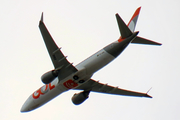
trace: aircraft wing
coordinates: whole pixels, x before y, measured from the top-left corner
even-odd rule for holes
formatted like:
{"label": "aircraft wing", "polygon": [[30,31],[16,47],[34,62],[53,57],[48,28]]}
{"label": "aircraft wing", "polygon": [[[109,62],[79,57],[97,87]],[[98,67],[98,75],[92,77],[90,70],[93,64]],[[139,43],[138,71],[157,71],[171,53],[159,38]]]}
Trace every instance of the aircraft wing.
{"label": "aircraft wing", "polygon": [[60,49],[56,44],[53,39],[45,25],[43,21],[43,12],[41,18],[41,19],[39,23],[39,28],[41,32],[43,38],[48,51],[49,55],[51,59],[55,69],[60,71],[61,76],[57,76],[60,78],[58,79],[62,79],[73,73],[77,71],[77,70],[71,63],[70,64],[66,58],[66,56],[64,56]]}
{"label": "aircraft wing", "polygon": [[111,86],[106,84],[99,83],[99,81],[96,81],[91,79],[85,83],[77,88],[75,89],[78,89],[86,91],[91,91],[96,92],[109,94],[120,95],[129,96],[140,97],[144,97],[153,98],[150,96],[146,93],[137,92],[123,89],[116,87]]}

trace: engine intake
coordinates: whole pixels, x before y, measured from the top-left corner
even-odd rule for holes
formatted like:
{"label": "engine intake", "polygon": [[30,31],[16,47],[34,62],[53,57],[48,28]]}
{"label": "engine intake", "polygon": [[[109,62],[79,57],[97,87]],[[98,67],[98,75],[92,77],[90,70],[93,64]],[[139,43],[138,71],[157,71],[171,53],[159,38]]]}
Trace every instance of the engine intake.
{"label": "engine intake", "polygon": [[76,105],[78,105],[84,102],[89,96],[90,91],[82,91],[84,92],[76,93],[74,94],[72,98],[72,102]]}
{"label": "engine intake", "polygon": [[54,70],[51,70],[51,71],[44,73],[41,77],[41,79],[44,84],[48,84],[54,80],[58,75],[58,71]]}

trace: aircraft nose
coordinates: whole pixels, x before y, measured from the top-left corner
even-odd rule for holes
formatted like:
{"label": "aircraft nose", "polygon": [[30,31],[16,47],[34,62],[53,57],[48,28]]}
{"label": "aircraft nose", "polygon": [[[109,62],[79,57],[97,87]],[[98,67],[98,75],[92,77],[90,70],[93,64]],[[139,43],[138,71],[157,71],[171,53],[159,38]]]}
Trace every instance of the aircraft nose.
{"label": "aircraft nose", "polygon": [[24,104],[23,105],[20,111],[23,112],[28,112],[29,111],[28,106],[29,105]]}
{"label": "aircraft nose", "polygon": [[25,102],[22,107],[20,111],[23,112],[27,112],[32,110],[32,106],[34,106],[34,103],[31,97],[31,95]]}

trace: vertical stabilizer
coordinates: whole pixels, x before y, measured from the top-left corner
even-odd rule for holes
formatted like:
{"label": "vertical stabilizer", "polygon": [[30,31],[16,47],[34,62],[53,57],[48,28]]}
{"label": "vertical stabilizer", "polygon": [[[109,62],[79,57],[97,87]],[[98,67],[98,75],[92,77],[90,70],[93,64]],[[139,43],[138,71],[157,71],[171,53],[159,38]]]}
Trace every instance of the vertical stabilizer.
{"label": "vertical stabilizer", "polygon": [[[137,8],[129,22],[128,25],[125,24],[121,17],[117,14],[116,13],[116,17],[118,24],[118,25],[120,32],[121,36],[118,40],[118,42],[120,42],[124,41],[125,38],[127,38],[136,33],[138,34],[138,32],[134,32],[138,18],[141,8],[140,6],[139,8]],[[137,36],[136,37],[132,39],[131,43],[143,44],[148,45],[161,45],[163,44],[150,40]]]}
{"label": "vertical stabilizer", "polygon": [[129,29],[133,32],[134,32],[138,18],[141,8],[140,6],[139,9],[138,7],[134,14],[130,20],[128,24]]}

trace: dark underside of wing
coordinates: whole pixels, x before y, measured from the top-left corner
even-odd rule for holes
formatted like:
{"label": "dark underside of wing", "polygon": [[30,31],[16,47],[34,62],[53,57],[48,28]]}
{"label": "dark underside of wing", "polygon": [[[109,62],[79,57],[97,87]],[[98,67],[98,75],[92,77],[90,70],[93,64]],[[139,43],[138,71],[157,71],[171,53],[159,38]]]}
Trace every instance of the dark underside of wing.
{"label": "dark underside of wing", "polygon": [[54,66],[55,69],[58,70],[60,75],[58,76],[60,80],[77,71],[77,69],[70,63],[69,62],[63,54],[60,49],[56,44],[53,39],[45,25],[43,21],[43,15],[42,13],[41,19],[39,23],[39,28],[41,32],[43,38],[47,49],[50,57]]}
{"label": "dark underside of wing", "polygon": [[91,79],[91,80],[88,81],[79,87],[75,89],[78,89],[86,91],[91,91],[96,92],[109,94],[116,95],[132,96],[137,97],[144,97],[153,98],[146,93],[137,92],[123,89],[116,87],[111,86],[106,84],[98,83],[100,82]]}

